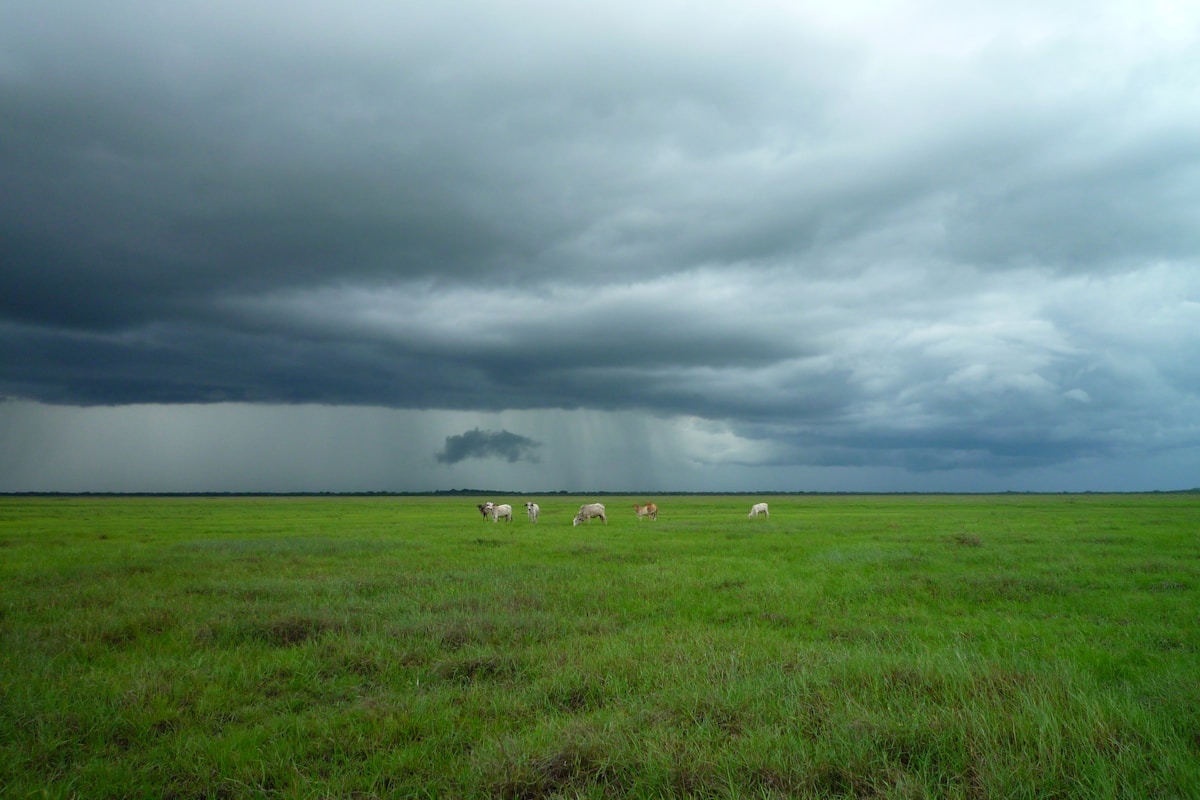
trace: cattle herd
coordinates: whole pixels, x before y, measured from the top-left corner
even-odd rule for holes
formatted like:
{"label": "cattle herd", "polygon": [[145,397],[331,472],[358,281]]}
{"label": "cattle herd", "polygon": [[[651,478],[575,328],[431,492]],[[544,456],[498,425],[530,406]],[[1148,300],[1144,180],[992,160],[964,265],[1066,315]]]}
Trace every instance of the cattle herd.
{"label": "cattle herd", "polygon": [[[513,510],[511,504],[497,504],[491,501],[476,505],[483,518],[497,523],[501,518],[508,522],[513,522]],[[588,503],[581,505],[573,520],[573,527],[597,517],[607,525],[606,507],[600,503]],[[654,503],[632,505],[639,523],[643,518],[658,520],[658,506]],[[751,507],[748,517],[752,519],[760,515],[770,518],[768,503],[760,502]],[[537,503],[526,501],[525,506],[529,520],[538,523],[540,508]]]}

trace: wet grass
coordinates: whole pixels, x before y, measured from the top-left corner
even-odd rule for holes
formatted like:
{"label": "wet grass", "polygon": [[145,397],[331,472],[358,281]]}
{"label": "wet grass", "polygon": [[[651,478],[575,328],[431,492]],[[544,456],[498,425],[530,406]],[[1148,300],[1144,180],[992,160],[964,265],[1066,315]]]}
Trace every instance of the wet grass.
{"label": "wet grass", "polygon": [[660,521],[638,523],[624,498],[606,498],[611,524],[569,525],[580,499],[541,497],[542,522],[484,523],[469,498],[0,498],[0,795],[7,797],[507,797],[1181,798],[1200,795],[1200,502],[1196,495],[1019,496],[773,497],[771,519],[747,520],[748,498],[662,497]]}

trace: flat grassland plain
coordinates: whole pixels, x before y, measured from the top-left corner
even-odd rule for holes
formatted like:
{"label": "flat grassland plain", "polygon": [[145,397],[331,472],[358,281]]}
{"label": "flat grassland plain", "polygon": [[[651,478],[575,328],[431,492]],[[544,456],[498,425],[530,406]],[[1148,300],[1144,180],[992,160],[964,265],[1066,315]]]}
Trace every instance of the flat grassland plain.
{"label": "flat grassland plain", "polygon": [[[513,524],[484,522],[470,497],[0,498],[0,792],[4,797],[159,798],[323,797],[1200,798],[1200,494],[1135,495],[602,497],[610,522],[570,526],[582,497],[540,496],[541,523],[526,520],[521,497],[494,497],[515,507]],[[631,504],[650,499],[661,505],[659,521],[636,521]],[[746,519],[754,499],[770,500],[771,519]]]}

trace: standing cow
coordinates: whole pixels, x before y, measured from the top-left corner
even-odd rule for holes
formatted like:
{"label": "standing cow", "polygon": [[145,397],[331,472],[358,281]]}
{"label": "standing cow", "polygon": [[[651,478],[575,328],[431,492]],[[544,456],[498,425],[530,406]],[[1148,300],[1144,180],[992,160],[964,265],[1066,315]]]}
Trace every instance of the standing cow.
{"label": "standing cow", "polygon": [[477,508],[485,521],[490,519],[494,503],[490,501],[483,504],[477,504]]}
{"label": "standing cow", "polygon": [[599,503],[583,504],[573,519],[573,526],[578,526],[581,522],[590,521],[590,519],[598,517],[606,524],[607,522],[604,505]]}
{"label": "standing cow", "polygon": [[764,515],[769,518],[769,513],[768,504],[764,502],[760,502],[753,505],[748,515],[748,518],[753,518],[760,514]]}
{"label": "standing cow", "polygon": [[540,508],[538,504],[534,502],[527,501],[525,505],[530,522],[537,523],[540,512]]}
{"label": "standing cow", "polygon": [[499,505],[494,505],[491,512],[493,522],[498,522],[499,518],[505,518],[507,523],[512,521],[512,507],[508,504],[501,504]]}
{"label": "standing cow", "polygon": [[652,520],[657,520],[658,508],[656,504],[652,503],[642,505],[634,504],[635,513],[639,522],[644,517],[648,517]]}

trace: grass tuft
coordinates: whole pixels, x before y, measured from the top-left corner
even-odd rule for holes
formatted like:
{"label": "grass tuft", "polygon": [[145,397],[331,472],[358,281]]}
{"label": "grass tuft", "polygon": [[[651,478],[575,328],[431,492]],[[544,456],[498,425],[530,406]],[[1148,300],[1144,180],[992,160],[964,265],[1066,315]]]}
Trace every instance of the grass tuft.
{"label": "grass tuft", "polygon": [[509,767],[506,774],[495,781],[488,794],[508,800],[540,800],[544,798],[569,796],[584,793],[591,788],[604,785],[615,774],[601,752],[596,746],[569,744],[551,752],[526,758]]}
{"label": "grass tuft", "polygon": [[516,660],[508,657],[491,655],[487,656],[450,659],[437,664],[434,669],[434,674],[443,680],[462,685],[491,681],[511,681],[521,676],[523,671]]}

